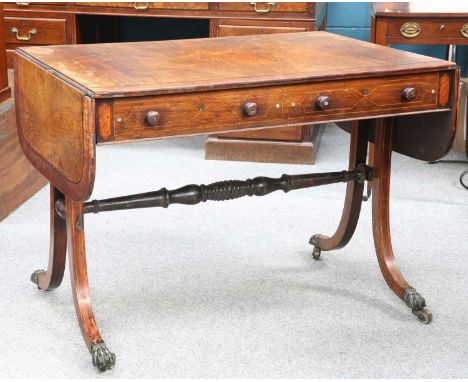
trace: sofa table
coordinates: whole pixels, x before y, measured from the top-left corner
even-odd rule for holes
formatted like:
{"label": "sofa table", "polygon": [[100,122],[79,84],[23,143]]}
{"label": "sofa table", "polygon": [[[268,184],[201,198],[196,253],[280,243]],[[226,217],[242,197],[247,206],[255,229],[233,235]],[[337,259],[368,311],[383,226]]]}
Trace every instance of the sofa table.
{"label": "sofa table", "polygon": [[[17,71],[15,91],[19,137],[26,156],[51,182],[51,241],[48,269],[33,272],[31,279],[42,291],[59,287],[63,276],[68,242],[68,251],[72,290],[79,324],[94,364],[102,371],[113,367],[116,359],[101,337],[92,309],[86,268],[84,214],[132,208],[165,207],[175,203],[190,205],[208,201],[221,201],[247,196],[262,196],[278,190],[285,191],[339,182],[347,182],[345,203],[340,223],[333,236],[313,235],[309,242],[314,245],[314,257],[318,258],[321,252],[343,247],[351,239],[358,221],[365,181],[374,180],[374,196],[372,200],[373,233],[379,265],[387,284],[424,324],[430,322],[432,316],[423,298],[401,275],[392,250],[389,220],[389,197],[391,156],[394,151],[422,160],[436,160],[450,149],[455,129],[459,74],[456,65],[450,62],[396,50],[324,32],[301,33],[155,42],[68,46],[31,47],[18,49],[14,67]],[[95,177],[96,144],[166,138],[283,126],[324,123],[333,121],[353,121],[343,128],[351,131],[349,167],[346,171],[316,174],[284,175],[278,178],[259,177],[242,181],[222,181],[207,185],[188,185],[175,190],[162,189],[141,194],[89,201]],[[373,169],[366,164],[368,141],[375,142],[375,159]]]}

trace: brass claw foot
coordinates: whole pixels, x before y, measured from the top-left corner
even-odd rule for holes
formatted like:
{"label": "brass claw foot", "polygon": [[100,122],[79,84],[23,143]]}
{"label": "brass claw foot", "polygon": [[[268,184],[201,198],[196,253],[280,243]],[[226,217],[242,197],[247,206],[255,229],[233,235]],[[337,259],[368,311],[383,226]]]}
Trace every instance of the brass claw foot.
{"label": "brass claw foot", "polygon": [[30,279],[34,284],[38,285],[39,284],[38,277],[39,279],[39,274],[44,273],[46,273],[46,271],[42,269],[41,269],[34,271],[31,275]]}
{"label": "brass claw foot", "polygon": [[417,317],[419,322],[426,324],[429,324],[432,320],[432,312],[426,308],[425,298],[420,294],[413,288],[408,288],[405,290],[404,301],[408,307],[412,309],[412,313]]}
{"label": "brass claw foot", "polygon": [[104,342],[100,342],[92,345],[91,352],[93,364],[95,366],[102,372],[112,369],[114,367],[116,358],[114,353],[109,350]]}
{"label": "brass claw foot", "polygon": [[314,246],[312,254],[313,259],[315,260],[319,260],[320,258],[321,253],[321,249],[319,246],[319,238],[321,235],[319,234],[315,234],[317,235],[314,235],[310,238],[309,243]]}

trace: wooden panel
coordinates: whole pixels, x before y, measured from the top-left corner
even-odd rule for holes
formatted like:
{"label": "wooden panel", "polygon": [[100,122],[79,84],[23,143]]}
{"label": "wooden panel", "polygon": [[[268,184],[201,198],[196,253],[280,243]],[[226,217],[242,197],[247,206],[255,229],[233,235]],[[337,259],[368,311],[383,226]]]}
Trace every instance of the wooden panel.
{"label": "wooden panel", "polygon": [[258,2],[254,3],[250,2],[222,2],[218,4],[221,11],[243,11],[262,14],[269,13],[278,13],[285,12],[304,13],[308,11],[309,3],[312,10],[314,6],[314,3],[299,2],[293,3],[295,2],[276,2],[272,3],[264,2]]}
{"label": "wooden panel", "polygon": [[243,161],[256,162],[277,163],[300,164],[314,164],[315,156],[314,144],[310,142],[277,142],[228,139],[209,137],[205,144],[205,159]]}
{"label": "wooden panel", "polygon": [[147,9],[160,9],[201,10],[209,10],[209,2],[76,2],[75,5],[80,6],[105,7],[130,8],[143,11]]}
{"label": "wooden panel", "polygon": [[[66,44],[66,19],[47,19],[37,18],[15,17],[6,17],[5,22],[4,29],[7,43],[16,45],[27,44],[43,45],[44,44]],[[13,31],[14,28],[18,30],[17,33]]]}
{"label": "wooden panel", "polygon": [[207,39],[181,40],[116,44],[79,45],[71,47],[63,46],[29,47],[19,50],[37,58],[49,70],[96,98],[104,98],[154,94],[174,93],[283,84],[287,83],[335,80],[355,77],[385,75],[393,73],[400,74],[457,67],[454,63],[368,43],[325,32],[301,32],[251,36],[247,39],[243,36]]}
{"label": "wooden panel", "polygon": [[37,65],[18,56],[16,61],[15,92],[16,105],[20,110],[27,111],[19,114],[18,125],[18,132],[21,144],[29,160],[49,179],[63,192],[78,200],[87,196],[94,178],[94,152],[93,139],[94,119],[89,120],[88,116],[89,110],[94,107],[85,99],[81,93],[61,80],[41,69]]}
{"label": "wooden panel", "polygon": [[[325,83],[255,88],[253,89],[218,91],[194,94],[143,97],[126,100],[114,100],[112,119],[113,137],[100,137],[100,141],[111,140],[122,140],[156,138],[188,134],[202,134],[226,130],[233,130],[265,126],[291,125],[315,121],[327,121],[356,118],[380,114],[408,113],[414,110],[434,110],[438,108],[439,73],[406,76],[389,77],[382,79],[372,79],[340,81],[332,81]],[[246,102],[256,102],[258,110],[256,116],[250,117],[243,112],[243,107]],[[160,115],[159,125],[152,127],[146,121],[146,114],[150,111],[157,111]],[[408,101],[403,99],[402,92],[405,87],[414,87],[417,93],[415,99]],[[315,104],[319,96],[329,96],[331,105],[323,111]]]}
{"label": "wooden panel", "polygon": [[302,141],[303,137],[302,131],[303,127],[300,125],[296,126],[292,126],[270,129],[264,129],[252,131],[235,132],[223,134],[219,134],[218,137],[228,138],[247,139],[271,140],[274,141],[287,141],[298,142]]}

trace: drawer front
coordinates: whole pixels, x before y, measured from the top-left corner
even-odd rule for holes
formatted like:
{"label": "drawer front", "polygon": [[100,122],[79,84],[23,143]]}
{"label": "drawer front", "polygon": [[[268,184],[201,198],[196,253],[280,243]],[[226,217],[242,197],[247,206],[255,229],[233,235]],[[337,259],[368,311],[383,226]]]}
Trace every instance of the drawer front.
{"label": "drawer front", "polygon": [[66,20],[64,19],[27,18],[15,17],[5,17],[4,23],[5,39],[7,44],[21,45],[25,44],[36,45],[58,45],[66,43]]}
{"label": "drawer front", "polygon": [[192,10],[209,10],[209,2],[78,2],[74,5],[81,6],[104,7],[129,8],[137,10],[142,11],[149,9],[169,9]]}
{"label": "drawer front", "polygon": [[310,3],[302,2],[304,3],[294,2],[222,2],[218,4],[221,11],[230,11],[247,12],[264,14],[273,13],[303,13],[307,12],[309,8],[309,3],[311,7],[314,3]]}
{"label": "drawer front", "polygon": [[33,8],[34,9],[44,9],[45,7],[49,8],[51,7],[62,6],[66,5],[66,2],[12,2],[10,3],[4,3],[4,10],[17,10]]}
{"label": "drawer front", "polygon": [[258,26],[252,26],[230,25],[224,25],[220,24],[218,27],[218,36],[221,37],[232,36],[249,35],[268,34],[281,33],[285,33],[302,32],[307,31],[307,27],[280,27]]}
{"label": "drawer front", "polygon": [[[439,86],[439,74],[433,73],[398,77],[394,78],[340,81],[325,83],[305,84],[207,92],[192,94],[165,95],[116,100],[103,110],[107,110],[108,115],[100,116],[100,120],[105,121],[99,129],[99,141],[123,141],[133,139],[158,138],[191,134],[203,134],[259,127],[296,125],[314,122],[322,122],[383,115],[391,115],[439,108],[438,96],[448,102],[449,89],[445,86]],[[245,106],[248,102],[257,104],[257,113],[252,116],[246,115]],[[406,100],[403,96],[403,89],[414,88],[416,92],[414,99]],[[319,99],[323,101],[323,97],[328,97],[328,108],[322,104],[322,108],[316,103]],[[154,117],[154,112],[158,113],[156,121],[152,126],[148,121],[149,114]],[[445,96],[439,94],[439,88],[443,89]],[[441,76],[446,81],[449,75]]]}
{"label": "drawer front", "polygon": [[460,44],[468,44],[468,18],[460,19],[451,19],[443,21],[423,19],[393,19],[388,26],[388,37],[391,42],[417,43],[418,41],[431,40],[435,43],[440,39],[440,43],[447,40],[456,42],[458,40]]}

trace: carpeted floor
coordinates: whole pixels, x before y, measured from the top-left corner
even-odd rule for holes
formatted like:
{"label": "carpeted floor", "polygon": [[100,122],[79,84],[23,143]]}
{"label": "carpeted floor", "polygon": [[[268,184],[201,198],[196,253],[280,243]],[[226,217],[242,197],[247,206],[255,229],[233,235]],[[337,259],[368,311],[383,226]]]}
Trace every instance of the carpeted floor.
{"label": "carpeted floor", "polygon": [[[378,267],[372,239],[370,202],[364,203],[360,224],[351,243],[344,249],[323,254],[321,262],[312,261],[309,237],[315,233],[333,234],[341,214],[345,185],[340,184],[257,198],[245,198],[229,202],[101,214],[86,216],[88,262],[95,314],[105,340],[117,356],[117,365],[104,377],[362,377],[433,377],[468,377],[468,224],[468,193],[458,183],[458,176],[466,166],[454,164],[430,165],[395,154],[394,163],[391,216],[394,249],[403,273],[411,284],[423,294],[435,317],[431,325],[422,325],[387,287]],[[48,187],[44,189],[0,224],[0,302],[0,377],[97,377],[82,339],[74,311],[67,270],[62,287],[52,292],[40,292],[28,279],[33,270],[47,266],[48,246]],[[346,169],[349,136],[331,124],[324,132],[316,167],[307,166],[204,161],[203,138],[195,138],[102,147],[98,149],[97,180],[93,197],[101,198],[219,180]],[[463,155],[450,154],[451,158],[463,159]]]}

